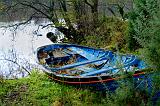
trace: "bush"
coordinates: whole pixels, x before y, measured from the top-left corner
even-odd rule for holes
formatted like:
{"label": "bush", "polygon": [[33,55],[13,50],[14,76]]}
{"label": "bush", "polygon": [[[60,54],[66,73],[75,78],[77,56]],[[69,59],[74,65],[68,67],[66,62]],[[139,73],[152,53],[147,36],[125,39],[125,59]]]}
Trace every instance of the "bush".
{"label": "bush", "polygon": [[126,21],[122,21],[121,19],[114,17],[103,17],[101,21],[99,22],[101,23],[99,27],[97,28],[96,29],[94,32],[89,35],[85,36],[85,41],[81,42],[81,45],[96,47],[101,48],[107,48],[107,50],[109,46],[113,46],[111,47],[116,48],[117,45],[119,49],[124,48],[125,48],[126,43],[125,38],[126,32],[127,34],[128,22]]}
{"label": "bush", "polygon": [[131,16],[130,21],[131,26],[130,27],[130,36],[129,34],[130,40],[131,48],[134,47],[134,44],[138,44],[132,39],[136,39],[136,40],[142,48],[141,50],[141,54],[148,64],[155,68],[159,68],[160,70],[160,42],[160,28],[159,30],[160,24],[160,12],[159,14],[160,8],[160,1],[158,0],[135,0],[134,3],[134,9]]}

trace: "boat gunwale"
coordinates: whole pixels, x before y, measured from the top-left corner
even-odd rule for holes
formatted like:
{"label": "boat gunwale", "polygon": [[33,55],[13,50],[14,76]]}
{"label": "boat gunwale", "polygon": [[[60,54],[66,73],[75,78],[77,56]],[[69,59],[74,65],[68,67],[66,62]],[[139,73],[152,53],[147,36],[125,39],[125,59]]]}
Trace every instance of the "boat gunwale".
{"label": "boat gunwale", "polygon": [[[40,67],[44,70],[43,71],[47,73],[56,75],[58,77],[75,78],[87,78],[96,77],[98,76],[92,75],[94,76],[73,76],[69,75],[71,76],[67,76],[56,74],[54,74],[56,73],[50,70],[45,68],[47,66],[45,65],[40,64],[38,58],[38,54],[37,56],[37,63],[43,67]],[[91,47],[83,46],[74,44],[60,43],[62,44],[58,43],[55,43],[53,44],[42,46],[38,48],[37,49],[36,53],[37,51],[36,55],[37,54],[39,50],[45,48],[49,46],[51,47],[56,45],[59,46],[72,46],[77,47],[88,48],[92,49],[101,50],[105,52],[107,52],[103,49],[99,49]],[[121,56],[125,56],[130,55],[128,56],[133,56],[138,57],[136,55],[128,54],[121,54]],[[99,77],[102,77],[107,75],[100,75]]]}

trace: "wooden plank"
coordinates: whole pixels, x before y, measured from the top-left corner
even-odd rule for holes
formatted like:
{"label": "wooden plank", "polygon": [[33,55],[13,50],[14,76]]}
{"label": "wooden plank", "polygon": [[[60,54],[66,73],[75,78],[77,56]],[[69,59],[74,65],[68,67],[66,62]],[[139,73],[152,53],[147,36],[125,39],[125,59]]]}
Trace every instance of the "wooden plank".
{"label": "wooden plank", "polygon": [[63,66],[59,68],[50,68],[48,66],[48,69],[51,69],[50,70],[55,72],[55,71],[67,69],[76,67],[84,65],[93,63],[105,60],[109,59],[107,58],[100,58],[102,59],[90,60],[89,60],[81,62],[76,63]]}

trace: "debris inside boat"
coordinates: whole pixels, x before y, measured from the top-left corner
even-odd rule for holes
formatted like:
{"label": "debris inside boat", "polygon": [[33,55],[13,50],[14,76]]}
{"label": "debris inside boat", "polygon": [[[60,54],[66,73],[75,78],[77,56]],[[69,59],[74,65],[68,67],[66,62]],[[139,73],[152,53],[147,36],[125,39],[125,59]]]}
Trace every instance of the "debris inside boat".
{"label": "debris inside boat", "polygon": [[37,54],[38,59],[39,63],[52,72],[57,75],[70,76],[77,76],[81,77],[90,76],[100,76],[117,74],[118,73],[128,71],[137,71],[137,70],[145,68],[145,66],[143,66],[143,61],[139,60],[136,56],[132,55],[122,55],[114,53],[111,51],[106,51],[102,49],[96,49],[82,46],[69,44],[53,44],[55,45],[50,45],[39,48]]}

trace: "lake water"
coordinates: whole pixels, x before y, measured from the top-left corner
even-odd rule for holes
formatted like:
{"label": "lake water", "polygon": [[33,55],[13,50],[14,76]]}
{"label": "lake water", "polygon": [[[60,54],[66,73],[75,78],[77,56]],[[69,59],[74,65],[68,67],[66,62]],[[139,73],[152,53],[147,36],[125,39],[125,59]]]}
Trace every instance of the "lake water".
{"label": "lake water", "polygon": [[[6,60],[6,59],[15,61],[19,64],[24,67],[28,70],[31,70],[34,65],[34,67],[38,67],[38,66],[36,62],[36,58],[35,53],[37,48],[44,45],[52,44],[52,42],[48,39],[46,37],[46,33],[49,32],[58,32],[53,28],[49,27],[43,28],[37,24],[33,23],[35,22],[33,20],[31,23],[27,25],[23,25],[16,30],[15,29],[15,32],[13,28],[0,28],[0,75],[6,78],[18,78],[22,77],[27,76],[27,73],[23,70],[20,69],[22,68],[12,62]],[[0,26],[14,24],[17,22],[9,23],[0,22]],[[40,24],[43,25],[49,24],[45,22],[44,22]],[[59,39],[61,39],[62,35],[61,36],[60,34]],[[39,35],[43,35],[41,36],[37,36],[37,34]],[[37,30],[38,28],[38,32]],[[3,60],[4,58],[5,60]]]}

